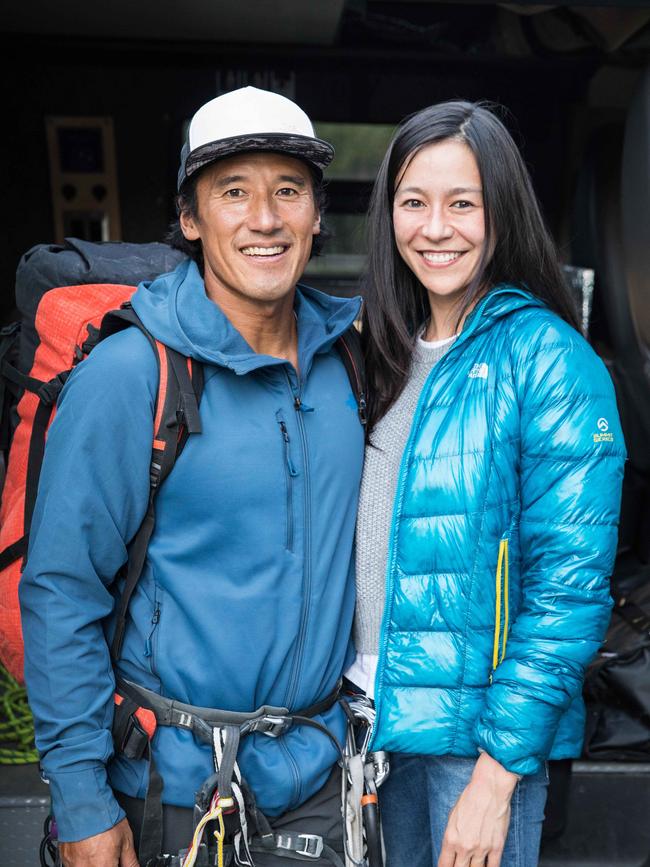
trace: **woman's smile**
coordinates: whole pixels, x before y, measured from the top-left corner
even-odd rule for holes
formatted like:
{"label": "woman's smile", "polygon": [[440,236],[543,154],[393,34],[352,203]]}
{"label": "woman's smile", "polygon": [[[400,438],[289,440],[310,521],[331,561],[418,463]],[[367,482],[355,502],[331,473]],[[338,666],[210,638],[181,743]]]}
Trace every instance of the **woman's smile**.
{"label": "woman's smile", "polygon": [[439,251],[423,250],[420,254],[429,267],[440,268],[448,267],[458,262],[461,256],[464,255],[464,251]]}

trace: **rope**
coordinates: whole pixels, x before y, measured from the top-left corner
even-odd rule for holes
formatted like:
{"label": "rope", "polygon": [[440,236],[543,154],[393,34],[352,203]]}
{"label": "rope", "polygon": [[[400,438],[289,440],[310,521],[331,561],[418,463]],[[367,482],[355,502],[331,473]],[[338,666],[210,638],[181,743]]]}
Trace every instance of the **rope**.
{"label": "rope", "polygon": [[34,730],[32,714],[29,707],[25,688],[20,685],[0,663],[0,764],[24,764],[37,762],[39,758],[34,743]]}

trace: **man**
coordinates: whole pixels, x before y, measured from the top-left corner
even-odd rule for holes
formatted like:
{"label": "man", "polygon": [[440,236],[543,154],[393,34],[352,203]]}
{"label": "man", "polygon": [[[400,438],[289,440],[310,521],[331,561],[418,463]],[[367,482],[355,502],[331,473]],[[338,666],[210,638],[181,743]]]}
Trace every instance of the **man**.
{"label": "man", "polygon": [[[353,605],[351,554],[364,439],[355,401],[335,343],[357,317],[359,303],[296,287],[320,230],[320,175],[333,156],[332,146],[315,138],[309,119],[293,102],[274,94],[246,87],[208,102],[193,117],[179,172],[179,228],[193,259],[137,290],[132,306],[154,338],[202,364],[205,382],[200,407],[202,433],[191,436],[156,500],[156,521],[142,576],[132,598],[122,652],[113,672],[107,643],[113,628],[115,579],[146,511],[158,372],[151,346],[141,331],[131,327],[103,341],[69,378],[50,431],[32,529],[29,558],[20,589],[26,650],[25,671],[44,775],[49,779],[63,867],[133,867],[150,763],[114,754],[111,729],[116,676],[188,705],[248,713],[266,704],[298,712],[324,702],[314,718],[342,741],[346,727],[340,707],[328,700],[346,664]],[[326,837],[326,844],[341,851],[340,779],[335,748],[326,735],[312,726],[294,726],[275,739],[258,732],[242,739],[237,758],[243,776],[274,829],[302,834]],[[186,729],[159,727],[152,742],[153,757],[163,782],[163,852],[173,854],[190,843],[194,794],[213,770],[211,749]],[[282,843],[277,834],[268,852],[253,854],[257,866],[284,863]],[[317,864],[333,863],[309,850],[303,858]]]}

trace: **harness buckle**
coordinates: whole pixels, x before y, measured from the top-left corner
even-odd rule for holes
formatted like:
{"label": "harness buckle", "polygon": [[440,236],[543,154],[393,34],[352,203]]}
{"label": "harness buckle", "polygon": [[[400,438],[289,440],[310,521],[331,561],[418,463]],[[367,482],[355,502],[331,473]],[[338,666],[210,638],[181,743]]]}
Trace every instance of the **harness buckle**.
{"label": "harness buckle", "polygon": [[246,733],[258,732],[273,738],[281,737],[292,725],[292,721],[290,717],[268,715],[257,719],[251,720],[246,725]]}
{"label": "harness buckle", "polygon": [[298,849],[296,853],[308,857],[319,858],[323,850],[323,838],[320,836],[312,834],[298,834],[300,839],[304,840],[304,848]]}
{"label": "harness buckle", "polygon": [[140,759],[145,757],[149,746],[149,737],[140,724],[134,715],[129,718],[122,743],[119,745],[122,753],[128,758],[135,759]]}

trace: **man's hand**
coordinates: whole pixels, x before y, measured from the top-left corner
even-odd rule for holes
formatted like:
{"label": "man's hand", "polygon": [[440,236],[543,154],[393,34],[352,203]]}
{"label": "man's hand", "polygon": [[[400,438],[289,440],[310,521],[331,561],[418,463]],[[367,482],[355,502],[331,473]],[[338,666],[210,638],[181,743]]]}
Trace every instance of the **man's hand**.
{"label": "man's hand", "polygon": [[450,813],[437,867],[499,867],[509,827],[511,810],[510,803],[518,779],[517,775],[509,772],[487,754],[483,752],[479,757],[470,781]]}
{"label": "man's hand", "polygon": [[88,838],[75,842],[60,842],[59,847],[62,867],[139,867],[137,856],[135,851],[132,832],[126,818],[110,829]]}

